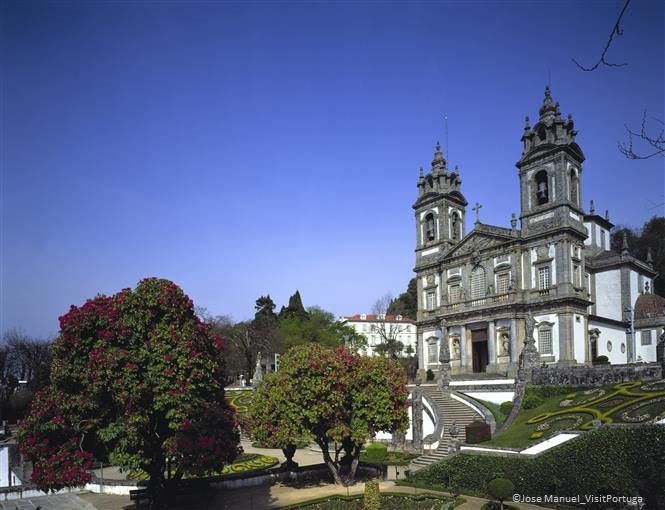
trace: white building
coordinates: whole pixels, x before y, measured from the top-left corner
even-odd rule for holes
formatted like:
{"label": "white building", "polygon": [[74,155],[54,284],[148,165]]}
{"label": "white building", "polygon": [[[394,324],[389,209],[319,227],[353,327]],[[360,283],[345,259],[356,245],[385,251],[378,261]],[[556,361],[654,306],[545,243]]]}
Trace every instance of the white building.
{"label": "white building", "polygon": [[414,355],[416,352],[416,328],[415,321],[401,315],[369,314],[355,314],[357,315],[343,317],[340,319],[342,323],[354,328],[356,332],[364,336],[367,340],[367,349],[362,349],[361,354],[371,356],[377,354],[377,346],[388,344],[401,344],[402,348],[398,355],[402,356]]}
{"label": "white building", "polygon": [[[421,172],[418,182],[418,198],[413,206],[416,222],[416,266],[418,297],[418,355],[420,368],[438,369],[442,342],[447,343],[453,374],[485,372],[503,373],[516,371],[527,333],[532,334],[542,363],[568,366],[590,364],[605,355],[613,365],[657,360],[657,341],[664,339],[665,315],[662,298],[653,294],[653,280],[657,275],[649,256],[644,262],[632,256],[626,241],[620,252],[610,250],[610,217],[597,215],[592,200],[588,212],[583,208],[583,152],[575,140],[577,134],[571,117],[564,118],[547,87],[537,122],[532,128],[527,117],[522,138],[522,155],[517,163],[520,206],[519,218],[514,214],[509,228],[481,223],[479,204],[472,208],[476,215],[473,229],[467,233],[465,227],[467,201],[461,191],[461,178],[457,170],[450,171],[437,144],[430,173]],[[505,174],[496,171],[487,178],[505,179]]]}

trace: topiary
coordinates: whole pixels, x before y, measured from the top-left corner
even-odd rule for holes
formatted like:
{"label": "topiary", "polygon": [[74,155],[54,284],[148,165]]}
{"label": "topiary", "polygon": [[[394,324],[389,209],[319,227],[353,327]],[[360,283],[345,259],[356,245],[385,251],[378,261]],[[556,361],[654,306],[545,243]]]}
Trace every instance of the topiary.
{"label": "topiary", "polygon": [[537,395],[533,394],[529,394],[524,397],[522,404],[522,408],[526,410],[533,409],[538,407],[544,403],[544,399]]}
{"label": "topiary", "polygon": [[366,448],[366,456],[368,461],[373,462],[380,462],[384,461],[387,457],[387,446],[382,443],[370,443]]}
{"label": "topiary", "polygon": [[512,401],[507,401],[500,404],[500,410],[503,414],[508,415],[511,411],[513,407],[513,405]]}
{"label": "topiary", "polygon": [[501,509],[503,509],[503,501],[509,497],[514,493],[514,485],[512,481],[506,478],[495,478],[490,481],[487,486],[487,489],[490,495],[499,501],[501,505]]}
{"label": "topiary", "polygon": [[426,380],[429,381],[433,381],[435,377],[435,376],[434,372],[430,369],[428,369],[426,373]]}

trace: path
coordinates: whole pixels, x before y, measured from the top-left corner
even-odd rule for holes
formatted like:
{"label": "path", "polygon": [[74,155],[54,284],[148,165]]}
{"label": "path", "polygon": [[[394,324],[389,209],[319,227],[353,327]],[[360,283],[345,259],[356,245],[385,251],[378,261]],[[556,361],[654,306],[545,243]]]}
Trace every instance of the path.
{"label": "path", "polygon": [[[213,490],[188,500],[180,496],[177,505],[170,508],[176,510],[254,510],[271,509],[326,496],[347,494],[347,488],[324,483],[297,488],[282,484],[268,485],[228,490]],[[88,492],[65,494],[4,501],[0,501],[0,510],[36,510],[39,506],[43,510],[130,510],[135,508],[129,497]],[[298,449],[293,459],[302,466],[321,463],[321,453],[310,449]],[[380,482],[380,490],[384,492],[423,493],[423,490],[410,487],[397,486],[391,481]],[[282,450],[253,448],[250,443],[243,441],[242,445],[246,453],[259,453],[276,457],[283,462]],[[480,510],[486,499],[463,496],[468,502],[456,508],[460,510]],[[108,478],[123,478],[122,474],[117,470],[106,468],[103,475]],[[364,492],[364,482],[348,488],[348,494],[359,494]],[[542,507],[521,504],[517,506],[522,510],[536,510]]]}

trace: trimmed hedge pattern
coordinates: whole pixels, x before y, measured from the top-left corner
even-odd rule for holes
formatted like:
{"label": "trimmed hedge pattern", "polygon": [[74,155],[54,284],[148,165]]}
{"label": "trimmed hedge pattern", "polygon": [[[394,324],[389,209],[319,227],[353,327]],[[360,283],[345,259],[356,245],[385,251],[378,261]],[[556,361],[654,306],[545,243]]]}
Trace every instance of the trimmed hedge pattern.
{"label": "trimmed hedge pattern", "polygon": [[[556,494],[560,496],[586,494],[628,496],[641,496],[646,499],[647,509],[662,510],[665,506],[665,427],[658,425],[646,425],[636,428],[616,427],[600,429],[568,442],[535,458],[478,456],[461,454],[416,472],[413,476],[414,480],[447,487],[455,483],[465,492],[486,493],[487,482],[496,477],[508,478],[514,482],[516,493],[530,495]],[[603,508],[603,504],[588,504],[586,508]]]}

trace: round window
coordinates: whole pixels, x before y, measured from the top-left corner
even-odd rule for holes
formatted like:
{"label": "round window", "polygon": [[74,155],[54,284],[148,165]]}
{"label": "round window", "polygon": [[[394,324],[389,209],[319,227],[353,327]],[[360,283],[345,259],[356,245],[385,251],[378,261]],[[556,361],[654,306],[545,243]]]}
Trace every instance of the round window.
{"label": "round window", "polygon": [[612,343],[613,342],[609,341],[607,343],[607,351],[610,352],[612,351]]}

